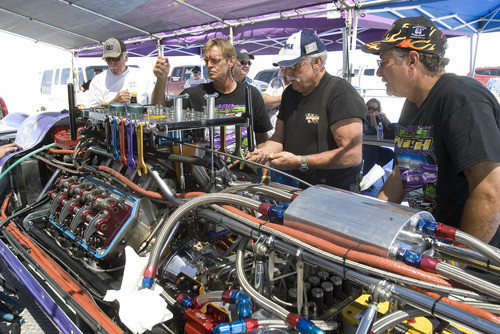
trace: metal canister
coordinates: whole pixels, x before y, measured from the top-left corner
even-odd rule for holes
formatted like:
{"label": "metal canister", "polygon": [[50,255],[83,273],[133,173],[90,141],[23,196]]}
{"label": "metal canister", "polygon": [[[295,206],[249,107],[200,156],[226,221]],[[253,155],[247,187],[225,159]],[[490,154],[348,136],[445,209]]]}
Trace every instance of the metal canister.
{"label": "metal canister", "polygon": [[132,119],[142,119],[143,117],[144,106],[141,104],[136,103],[132,103],[127,106],[127,112],[128,116]]}
{"label": "metal canister", "polygon": [[112,102],[110,103],[109,103],[108,107],[110,115],[115,116],[119,116],[123,117],[126,115],[126,111],[125,104],[120,102]]}

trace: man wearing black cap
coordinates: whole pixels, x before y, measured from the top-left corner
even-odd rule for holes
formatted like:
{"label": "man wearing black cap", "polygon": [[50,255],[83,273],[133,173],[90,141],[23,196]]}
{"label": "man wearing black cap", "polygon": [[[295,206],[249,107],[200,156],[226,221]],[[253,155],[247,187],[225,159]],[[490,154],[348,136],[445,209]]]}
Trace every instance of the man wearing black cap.
{"label": "man wearing black cap", "polygon": [[88,102],[88,107],[99,107],[101,103],[118,102],[126,103],[130,102],[131,92],[136,92],[138,103],[145,104],[151,103],[151,95],[154,83],[146,78],[140,69],[128,67],[126,63],[128,60],[128,55],[125,44],[120,40],[116,38],[110,38],[103,44],[103,60],[108,64],[108,70],[97,76],[90,82]]}
{"label": "man wearing black cap", "polygon": [[184,87],[185,88],[187,88],[199,85],[199,84],[206,83],[206,81],[201,75],[201,70],[200,66],[194,66],[192,70],[192,76],[185,82]]}
{"label": "man wearing black cap", "polygon": [[272,137],[257,151],[248,157],[254,162],[272,162],[278,169],[291,170],[292,174],[312,184],[325,184],[344,189],[359,192],[359,186],[362,157],[362,140],[363,122],[366,112],[364,101],[354,88],[346,81],[327,73],[325,67],[327,56],[325,45],[315,33],[301,31],[289,37],[282,52],[275,63],[284,68],[284,75],[290,83],[283,93],[275,131]]}
{"label": "man wearing black cap", "polygon": [[248,73],[249,73],[252,62],[255,58],[254,55],[250,54],[247,50],[243,49],[239,49],[235,51],[237,60],[235,63],[233,76],[234,76],[235,81],[240,82],[244,82],[253,86],[259,89],[258,83],[248,77]]}
{"label": "man wearing black cap", "polygon": [[500,218],[500,122],[500,107],[495,97],[481,84],[474,79],[445,73],[444,69],[448,62],[444,55],[447,44],[445,35],[428,19],[423,16],[397,19],[381,40],[362,46],[362,51],[380,56],[378,75],[385,81],[388,94],[407,98],[399,120],[395,141],[395,168],[379,193],[379,198],[393,202],[401,202],[405,194],[411,207],[429,210],[439,222],[456,227],[486,242],[498,242],[497,238],[492,239],[498,229]]}

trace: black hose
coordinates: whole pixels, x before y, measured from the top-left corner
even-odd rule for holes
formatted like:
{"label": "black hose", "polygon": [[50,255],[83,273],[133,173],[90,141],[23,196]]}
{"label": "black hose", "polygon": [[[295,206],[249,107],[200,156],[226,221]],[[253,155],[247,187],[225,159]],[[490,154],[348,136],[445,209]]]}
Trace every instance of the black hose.
{"label": "black hose", "polygon": [[14,213],[10,216],[0,220],[0,228],[2,228],[5,224],[14,219],[24,214],[28,213],[28,212],[37,208],[49,202],[49,198],[44,196],[38,201],[30,205],[29,205],[22,209]]}

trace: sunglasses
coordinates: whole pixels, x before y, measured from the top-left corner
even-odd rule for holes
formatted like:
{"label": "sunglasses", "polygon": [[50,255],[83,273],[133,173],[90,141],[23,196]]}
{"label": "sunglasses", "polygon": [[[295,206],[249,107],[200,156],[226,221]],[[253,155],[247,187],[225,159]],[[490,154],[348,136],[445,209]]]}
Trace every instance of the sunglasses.
{"label": "sunglasses", "polygon": [[367,109],[373,111],[377,111],[380,109],[377,107],[368,106]]}
{"label": "sunglasses", "polygon": [[252,62],[250,61],[242,60],[240,61],[239,61],[242,66],[247,66],[245,65],[251,66],[252,64]]}
{"label": "sunglasses", "polygon": [[219,64],[224,58],[218,58],[218,55],[215,55],[212,54],[205,56],[204,59],[204,61],[207,66],[210,62],[211,63],[215,66],[218,66]]}
{"label": "sunglasses", "polygon": [[108,62],[119,62],[121,59],[121,57],[117,57],[115,58],[105,58],[105,61]]}
{"label": "sunglasses", "polygon": [[193,75],[194,74],[200,73],[197,71],[192,71]]}

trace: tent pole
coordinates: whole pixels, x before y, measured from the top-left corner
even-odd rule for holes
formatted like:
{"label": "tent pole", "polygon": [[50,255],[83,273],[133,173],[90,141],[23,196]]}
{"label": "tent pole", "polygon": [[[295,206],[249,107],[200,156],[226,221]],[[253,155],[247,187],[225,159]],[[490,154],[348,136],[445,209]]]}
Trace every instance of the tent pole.
{"label": "tent pole", "polygon": [[353,24],[352,19],[353,13],[353,9],[347,10],[347,17],[345,20],[345,28],[342,29],[343,37],[343,73],[344,79],[351,83],[352,77],[352,67],[350,63],[351,42],[352,34],[352,26]]}
{"label": "tent pole", "polygon": [[[474,43],[474,35],[471,36],[471,64],[469,74],[472,77],[474,77],[475,69],[476,64],[478,47],[479,43],[479,38],[480,34],[478,31],[475,36],[476,36],[475,41],[475,46]],[[472,52],[474,49],[474,54],[472,54]]]}

